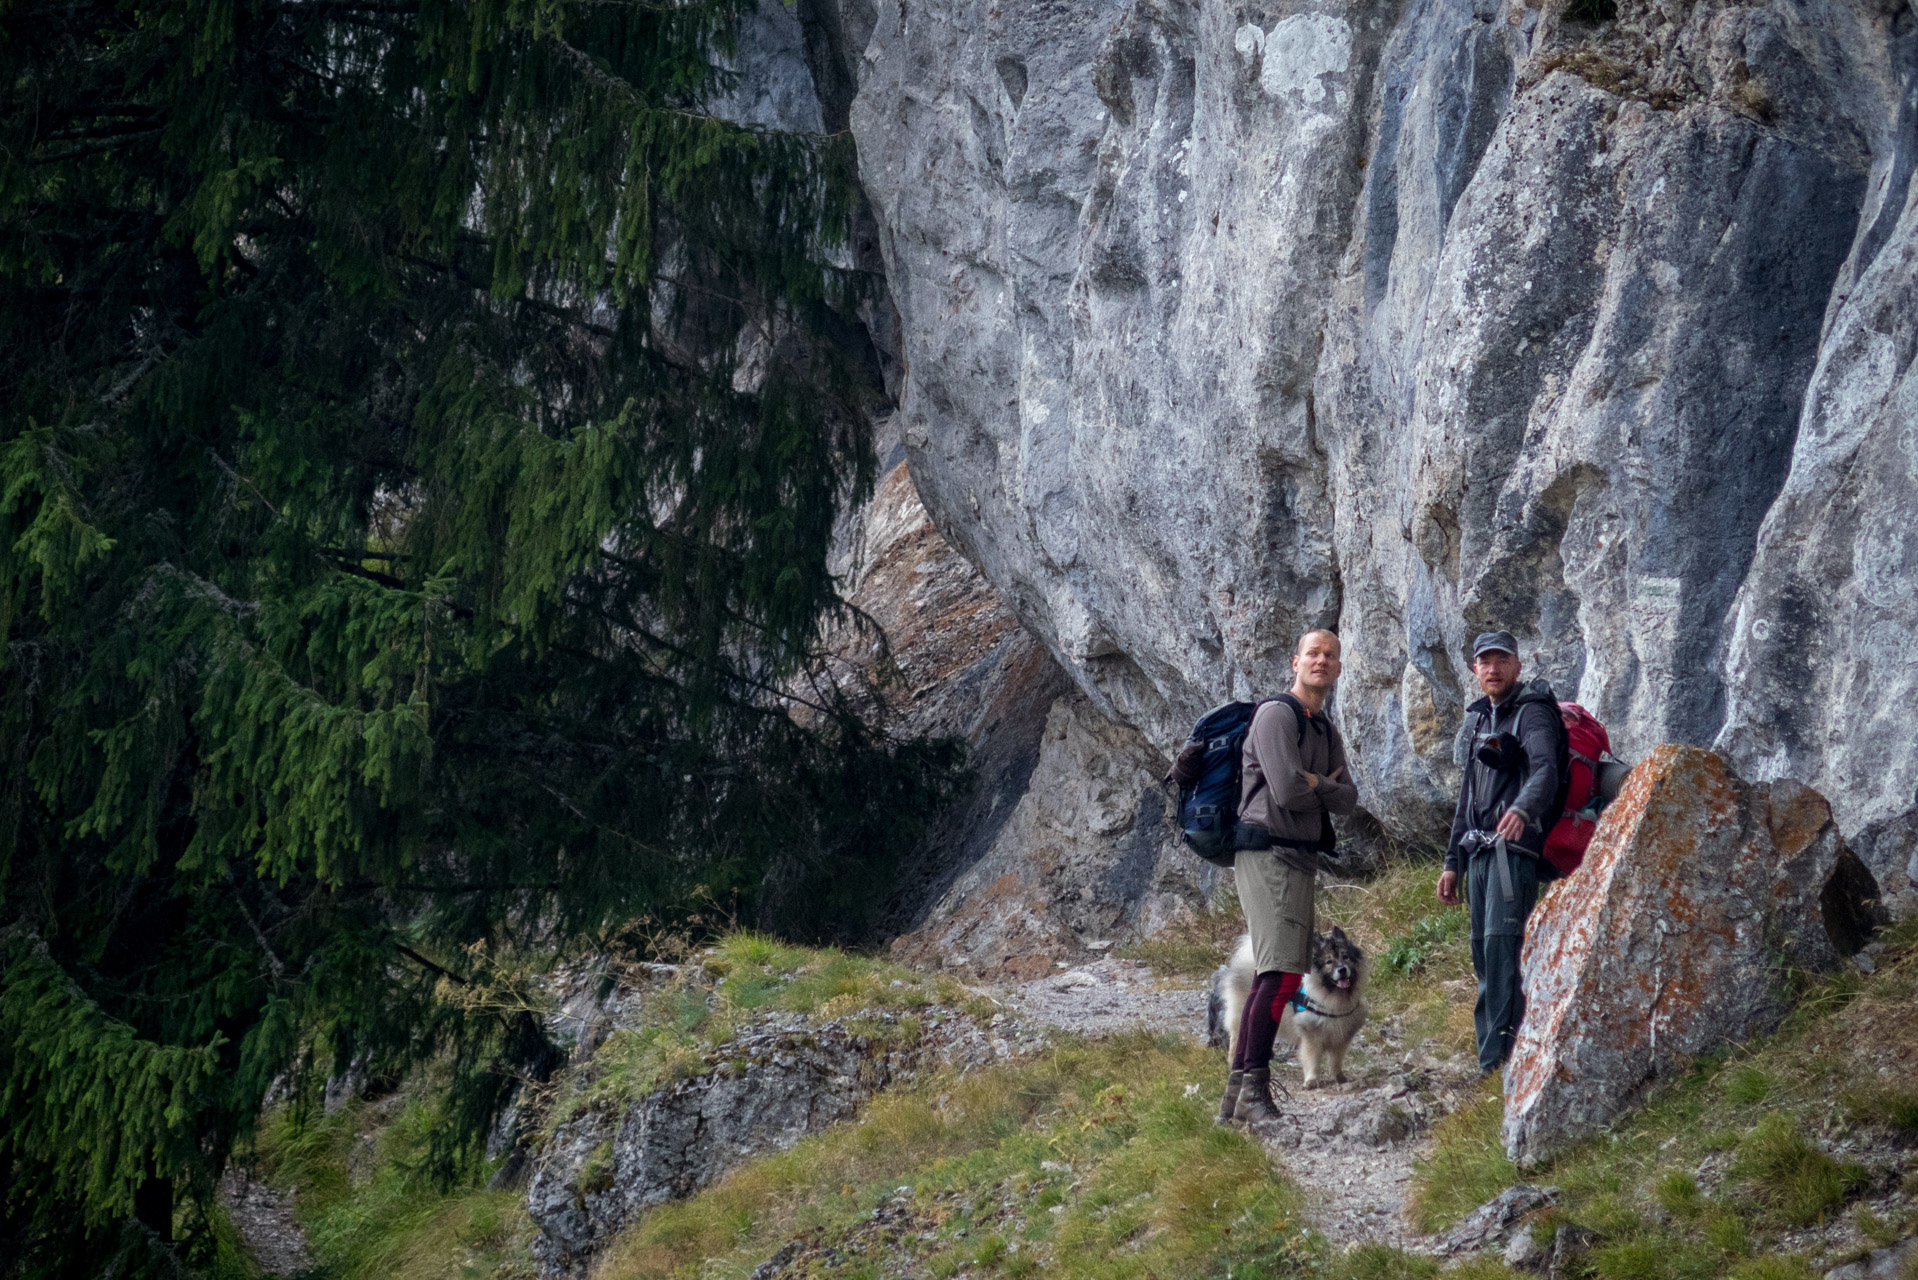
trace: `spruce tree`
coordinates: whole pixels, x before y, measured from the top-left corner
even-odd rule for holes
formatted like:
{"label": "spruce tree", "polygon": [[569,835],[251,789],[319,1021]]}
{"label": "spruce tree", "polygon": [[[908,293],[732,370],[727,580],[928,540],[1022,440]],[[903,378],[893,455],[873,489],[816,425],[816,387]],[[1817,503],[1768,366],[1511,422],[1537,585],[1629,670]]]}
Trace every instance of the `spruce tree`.
{"label": "spruce tree", "polygon": [[20,1275],[130,1274],[192,1258],[194,1216],[277,1078],[304,1086],[351,1061],[392,1076],[429,1059],[452,1068],[444,1160],[465,1159],[516,1078],[552,1067],[537,1021],[448,997],[502,947],[554,946],[714,896],[816,934],[851,931],[885,884],[886,860],[950,791],[957,765],[949,745],[889,740],[814,672],[819,619],[836,605],[825,556],[836,513],[872,483],[867,419],[879,393],[854,319],[866,286],[841,251],[856,199],[848,140],[747,128],[709,114],[747,0],[165,0],[22,3],[5,8],[0,146],[0,739],[9,755],[0,792],[0,1247]]}

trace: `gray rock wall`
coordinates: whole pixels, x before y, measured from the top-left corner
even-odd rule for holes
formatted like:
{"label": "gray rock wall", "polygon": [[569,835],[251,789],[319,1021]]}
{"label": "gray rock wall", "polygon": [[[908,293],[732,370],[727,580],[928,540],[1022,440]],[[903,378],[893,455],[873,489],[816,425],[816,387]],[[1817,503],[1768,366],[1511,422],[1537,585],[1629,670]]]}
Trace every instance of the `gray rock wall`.
{"label": "gray rock wall", "polygon": [[527,1191],[528,1213],[539,1230],[531,1248],[547,1280],[588,1275],[597,1256],[622,1228],[653,1206],[690,1195],[757,1155],[788,1149],[811,1134],[854,1117],[874,1094],[928,1069],[977,1067],[1034,1050],[1041,1040],[1021,1026],[996,1018],[989,1027],[956,1010],[928,1005],[905,1022],[896,1012],[870,1011],[819,1024],[797,1015],[767,1020],[713,1049],[700,1072],[623,1102],[587,1112],[561,1123],[537,1151]]}
{"label": "gray rock wall", "polygon": [[1918,44],[1908,3],[1783,0],[1760,6],[1625,0],[1618,20],[1592,27],[1516,0],[1223,4],[1184,0],[951,0],[936,6],[880,0],[848,76],[860,86],[849,113],[905,342],[902,418],[914,477],[933,516],[1102,710],[1134,725],[1162,752],[1208,704],[1277,688],[1299,631],[1336,622],[1348,646],[1339,704],[1366,806],[1399,836],[1429,837],[1448,807],[1467,638],[1493,623],[1519,632],[1528,663],[1607,720],[1620,753],[1640,757],[1658,742],[1720,743],[1753,775],[1810,778],[1893,892],[1918,841],[1918,754],[1904,708],[1918,702],[1914,616],[1912,347],[1918,226],[1908,211]]}

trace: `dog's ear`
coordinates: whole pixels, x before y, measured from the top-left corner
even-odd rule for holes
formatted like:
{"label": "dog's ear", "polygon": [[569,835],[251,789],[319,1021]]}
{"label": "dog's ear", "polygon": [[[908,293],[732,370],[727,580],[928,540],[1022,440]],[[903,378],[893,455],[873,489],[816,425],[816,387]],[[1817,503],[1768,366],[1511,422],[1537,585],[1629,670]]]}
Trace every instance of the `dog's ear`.
{"label": "dog's ear", "polygon": [[1336,941],[1340,943],[1344,943],[1348,941],[1347,935],[1345,935],[1341,927],[1335,925],[1331,932],[1331,937]]}

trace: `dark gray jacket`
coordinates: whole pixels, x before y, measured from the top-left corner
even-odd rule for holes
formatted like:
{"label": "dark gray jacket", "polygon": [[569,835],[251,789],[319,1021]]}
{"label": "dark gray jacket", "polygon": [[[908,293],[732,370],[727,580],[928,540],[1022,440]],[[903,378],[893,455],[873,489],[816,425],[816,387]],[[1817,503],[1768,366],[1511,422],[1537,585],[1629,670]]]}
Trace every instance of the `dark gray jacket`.
{"label": "dark gray jacket", "polygon": [[1526,832],[1511,846],[1536,855],[1541,852],[1547,832],[1540,826],[1555,798],[1559,782],[1558,744],[1564,732],[1554,692],[1543,679],[1520,686],[1504,703],[1494,706],[1489,698],[1481,698],[1466,709],[1465,728],[1470,736],[1476,719],[1477,734],[1512,733],[1523,747],[1523,766],[1514,771],[1496,769],[1479,763],[1474,753],[1475,737],[1468,736],[1465,778],[1452,827],[1444,864],[1448,870],[1462,870],[1465,858],[1461,856],[1460,839],[1469,830],[1491,831],[1508,808],[1519,810],[1526,818]]}

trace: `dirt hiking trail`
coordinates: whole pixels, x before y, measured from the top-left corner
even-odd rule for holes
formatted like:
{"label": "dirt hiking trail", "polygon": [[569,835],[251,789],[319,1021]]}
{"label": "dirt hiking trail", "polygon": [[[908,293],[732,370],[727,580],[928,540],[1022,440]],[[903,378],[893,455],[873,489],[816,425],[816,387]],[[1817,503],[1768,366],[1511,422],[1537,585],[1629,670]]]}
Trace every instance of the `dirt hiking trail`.
{"label": "dirt hiking trail", "polygon": [[[1309,1091],[1303,1088],[1299,1069],[1283,1042],[1273,1066],[1274,1093],[1284,1119],[1255,1130],[1274,1163],[1301,1186],[1316,1228],[1335,1244],[1377,1243],[1426,1254],[1442,1252],[1447,1238],[1417,1233],[1404,1215],[1414,1161],[1427,1150],[1431,1124],[1472,1097],[1477,1075],[1470,1063],[1440,1061],[1403,1048],[1394,1018],[1372,1019],[1360,1031],[1347,1062],[1347,1083]],[[1035,980],[982,989],[1023,1021],[1095,1038],[1137,1028],[1205,1040],[1209,994],[1205,984],[1188,979],[1161,979],[1139,962],[1109,956]],[[1215,1103],[1225,1075],[1222,1058],[1218,1080],[1205,1083],[1209,1099]]]}

